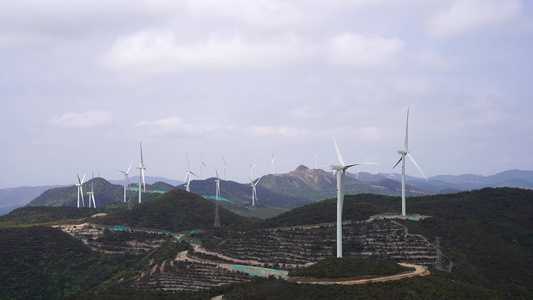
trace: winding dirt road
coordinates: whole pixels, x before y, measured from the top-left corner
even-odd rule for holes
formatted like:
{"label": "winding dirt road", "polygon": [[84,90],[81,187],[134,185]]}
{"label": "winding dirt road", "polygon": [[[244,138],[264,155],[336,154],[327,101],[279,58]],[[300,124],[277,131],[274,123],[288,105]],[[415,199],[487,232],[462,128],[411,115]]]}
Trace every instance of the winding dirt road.
{"label": "winding dirt road", "polygon": [[[259,267],[257,262],[254,261],[247,265],[241,264],[222,263],[210,260],[187,256],[188,251],[182,251],[177,255],[176,260],[189,261],[203,263],[215,264],[223,268],[233,271],[238,271],[245,272],[252,275],[264,277],[273,276],[295,282],[299,283],[320,284],[324,285],[339,284],[347,285],[362,284],[373,282],[380,282],[396,280],[417,276],[425,276],[430,274],[430,271],[422,266],[412,264],[400,263],[400,265],[411,268],[414,268],[414,271],[406,272],[394,275],[370,277],[361,279],[361,278],[318,279],[316,278],[304,278],[288,277],[288,271]],[[194,245],[195,251],[203,252],[201,247],[197,245]],[[242,263],[244,261],[234,259],[224,256],[225,259],[234,260],[238,263]],[[217,255],[217,253],[208,251],[212,255]]]}

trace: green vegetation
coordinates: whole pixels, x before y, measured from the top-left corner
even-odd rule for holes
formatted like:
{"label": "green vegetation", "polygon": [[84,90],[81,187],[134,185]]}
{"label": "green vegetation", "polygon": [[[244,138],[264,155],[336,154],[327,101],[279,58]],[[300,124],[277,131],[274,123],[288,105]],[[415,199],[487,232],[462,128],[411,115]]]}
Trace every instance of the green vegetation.
{"label": "green vegetation", "polygon": [[326,259],[308,267],[296,269],[289,272],[289,276],[296,277],[331,278],[345,278],[369,275],[391,275],[411,270],[411,268],[404,267],[397,264],[396,262],[383,260],[373,258],[351,257],[345,258],[332,258]]}
{"label": "green vegetation", "polygon": [[58,297],[85,292],[101,284],[122,270],[132,266],[137,258],[132,255],[104,255],[100,253],[93,252],[80,241],[57,229],[48,227],[35,226],[27,228],[8,228],[0,229],[0,256],[2,260],[0,267],[0,299],[54,299]]}
{"label": "green vegetation", "polygon": [[142,259],[141,264],[146,267],[151,264],[161,264],[164,260],[173,259],[177,256],[179,252],[186,251],[192,249],[192,248],[188,243],[184,242],[179,242],[175,241],[173,237],[169,236],[165,242],[158,248],[154,250],[149,254]]}
{"label": "green vegetation", "polygon": [[95,209],[60,206],[61,207],[25,207],[14,210],[8,214],[0,217],[0,222],[15,224],[36,224],[54,222],[62,220],[87,218],[96,213],[100,212]]}
{"label": "green vegetation", "polygon": [[[273,279],[258,279],[246,284],[227,285],[200,292],[167,293],[159,291],[134,291],[125,284],[137,271],[174,257],[179,252],[190,248],[186,243],[178,243],[169,238],[162,246],[143,258],[130,255],[106,255],[92,251],[81,242],[57,229],[38,226],[23,228],[23,224],[34,224],[86,218],[97,211],[67,207],[27,207],[0,217],[0,221],[21,226],[17,228],[0,228],[0,299],[209,299],[214,296],[224,294],[226,299],[531,299],[533,295],[533,268],[533,191],[511,188],[486,189],[445,195],[414,197],[407,198],[407,211],[432,217],[421,221],[398,221],[408,227],[410,233],[420,233],[433,242],[435,237],[440,237],[442,250],[454,263],[453,273],[445,273],[431,269],[432,275],[387,282],[351,286],[335,285],[330,286],[299,284]],[[174,190],[134,206],[130,210],[117,208],[106,217],[91,219],[102,224],[130,226],[134,229],[143,227],[176,232],[194,229],[212,229],[214,216],[214,204],[197,195],[180,190]],[[330,199],[295,209],[260,223],[236,215],[225,209],[220,209],[222,229],[198,233],[200,238],[216,237],[230,229],[233,234],[246,234],[246,229],[260,227],[265,228],[334,222],[336,218],[336,200]],[[326,260],[308,268],[294,270],[291,276],[325,277],[329,278],[358,276],[402,271],[382,271],[386,262],[360,261],[356,258]],[[367,194],[345,196],[344,220],[363,220],[378,213],[400,213],[400,197]],[[126,232],[107,232],[102,239],[119,244],[128,238]]]}
{"label": "green vegetation", "polygon": [[[153,199],[134,206],[131,210],[123,210],[112,212],[107,216],[103,217],[95,218],[94,222],[107,225],[119,225],[128,226],[134,228],[156,228],[161,230],[174,231],[178,231],[196,229],[210,229],[213,227],[215,207],[214,203],[198,195],[194,194],[178,189],[174,189]],[[248,219],[238,215],[220,207],[219,211],[221,224],[223,228],[242,228],[252,222]]]}
{"label": "green vegetation", "polygon": [[427,277],[415,277],[394,281],[357,285],[322,285],[293,283],[281,280],[267,279],[259,279],[249,283],[231,286],[224,294],[224,299],[235,300],[274,299],[278,300],[309,299],[337,299],[341,300],[366,299],[412,299],[416,300],[435,299],[500,299],[495,292],[478,287],[433,276]]}

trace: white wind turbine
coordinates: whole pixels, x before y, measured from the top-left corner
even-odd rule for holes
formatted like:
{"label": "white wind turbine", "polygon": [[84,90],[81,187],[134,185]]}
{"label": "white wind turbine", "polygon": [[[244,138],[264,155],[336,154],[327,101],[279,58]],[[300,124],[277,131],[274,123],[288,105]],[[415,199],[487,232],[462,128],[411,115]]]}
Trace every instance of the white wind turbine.
{"label": "white wind turbine", "polygon": [[220,228],[220,222],[219,207],[219,203],[218,203],[220,196],[220,180],[217,169],[215,167],[216,175],[216,180],[215,178],[216,186],[216,199],[215,216],[214,227],[216,228]]}
{"label": "white wind turbine", "polygon": [[203,179],[202,166],[206,167],[205,163],[203,161],[203,153],[201,153],[200,169],[200,179]]}
{"label": "white wind turbine", "polygon": [[217,169],[215,167],[216,175],[216,180],[215,178],[216,185],[216,196],[215,196],[217,201],[217,205],[218,205],[218,201],[220,196],[220,181],[221,181],[219,177]]}
{"label": "white wind turbine", "polygon": [[408,123],[409,113],[409,109],[408,107],[407,114],[406,128],[405,143],[405,150],[398,150],[397,153],[402,155],[399,161],[394,165],[393,170],[401,161],[402,163],[402,216],[406,216],[406,208],[405,187],[405,156],[408,156],[418,169],[423,176],[426,181],[428,181],[428,180],[424,174],[419,166],[414,159],[410,154],[408,148]]}
{"label": "white wind turbine", "polygon": [[337,156],[339,163],[332,163],[330,166],[331,170],[335,170],[337,178],[337,257],[342,259],[342,216],[344,196],[344,184],[345,174],[347,169],[353,166],[367,164],[376,164],[374,163],[363,163],[345,164],[335,138],[332,131],[332,134]]}
{"label": "white wind turbine", "polygon": [[[140,164],[137,168],[140,172],[139,179],[139,203],[141,203],[142,193],[142,191],[146,191],[145,183],[145,179],[144,170],[146,170],[146,166],[144,164],[143,160],[142,143],[140,143],[140,154],[141,159]],[[142,181],[142,187],[141,184],[141,179]]]}
{"label": "white wind turbine", "polygon": [[86,193],[89,195],[89,201],[88,199],[89,207],[90,208],[91,206],[91,201],[92,203],[94,208],[96,208],[95,200],[94,195],[94,173],[92,174],[91,185],[91,191]]}
{"label": "white wind turbine", "polygon": [[318,169],[318,159],[319,155],[316,149],[317,148],[314,148],[315,156],[315,169]]}
{"label": "white wind turbine", "polygon": [[133,161],[134,160],[132,160],[127,170],[128,171],[124,171],[120,170],[118,171],[124,174],[124,203],[126,203],[127,199],[127,188],[128,188],[130,184],[129,179],[129,172],[131,168]]}
{"label": "white wind turbine", "polygon": [[251,178],[250,178],[252,190],[252,206],[255,206],[255,202],[258,198],[257,197],[256,185],[257,185],[261,178],[258,178],[257,181],[256,180],[254,184],[254,180]]}
{"label": "white wind turbine", "polygon": [[251,170],[251,173],[250,178],[253,179],[254,177],[253,176],[253,172],[254,168],[258,165],[256,164],[252,165],[254,166],[250,165],[249,166]]}
{"label": "white wind turbine", "polygon": [[273,176],[275,174],[274,167],[275,157],[273,151],[272,153],[272,157],[271,162],[272,172]]}
{"label": "white wind turbine", "polygon": [[81,194],[82,204],[83,208],[84,206],[84,197],[83,188],[83,184],[85,177],[85,173],[80,181],[80,178],[78,174],[77,176],[78,182],[79,183],[75,185],[78,187],[77,200],[77,206],[79,209],[80,205],[80,196]]}
{"label": "white wind turbine", "polygon": [[186,171],[186,175],[184,180],[186,183],[186,191],[189,192],[190,192],[190,185],[191,175],[193,175],[199,177],[196,174],[191,171],[190,166],[189,157],[187,152],[187,156],[188,170]]}
{"label": "white wind turbine", "polygon": [[227,165],[225,160],[223,156],[222,155],[222,159],[224,164],[224,180],[227,180],[226,175],[226,169]]}

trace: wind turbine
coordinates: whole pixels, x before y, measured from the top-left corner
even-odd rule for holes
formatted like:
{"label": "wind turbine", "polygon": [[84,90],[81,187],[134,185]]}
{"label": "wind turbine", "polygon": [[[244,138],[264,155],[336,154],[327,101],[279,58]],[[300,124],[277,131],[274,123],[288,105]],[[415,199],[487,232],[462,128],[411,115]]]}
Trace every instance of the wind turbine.
{"label": "wind turbine", "polygon": [[92,174],[91,185],[91,191],[86,193],[89,195],[89,209],[91,206],[91,202],[92,200],[93,207],[96,208],[95,200],[94,195],[94,173]]}
{"label": "wind turbine", "polygon": [[141,203],[142,194],[141,179],[143,185],[144,191],[146,191],[145,182],[144,170],[146,170],[143,160],[142,143],[140,143],[140,152],[141,158],[140,165],[136,168],[140,170],[139,181],[139,203]]}
{"label": "wind turbine", "polygon": [[216,180],[215,178],[216,186],[216,199],[218,202],[220,195],[220,181],[221,181],[218,175],[218,172],[216,168],[215,167],[216,175]]}
{"label": "wind turbine", "polygon": [[316,148],[314,148],[315,156],[315,169],[318,169],[318,158],[319,156],[317,150],[316,152]]}
{"label": "wind turbine", "polygon": [[251,171],[250,179],[251,178],[252,180],[253,176],[253,172],[254,168],[258,165],[256,164],[252,165],[254,166],[250,165],[249,164]]}
{"label": "wind turbine", "polygon": [[259,182],[261,178],[258,178],[255,184],[252,178],[250,178],[251,182],[252,192],[252,206],[255,206],[255,201],[257,200],[257,196],[256,187],[257,183]]}
{"label": "wind turbine", "polygon": [[272,172],[273,176],[275,174],[274,170],[274,166],[275,158],[273,151],[272,153],[272,157],[271,162]]}
{"label": "wind turbine", "polygon": [[216,186],[216,198],[215,217],[214,226],[215,228],[220,227],[219,205],[218,200],[219,202],[220,192],[220,178],[219,178],[217,169],[215,167],[216,175],[216,180],[215,178]]}
{"label": "wind turbine", "polygon": [[342,259],[342,216],[344,196],[344,182],[346,171],[349,168],[353,166],[367,164],[375,164],[373,163],[362,163],[346,164],[343,159],[336,140],[332,129],[332,135],[334,144],[336,151],[337,156],[339,163],[332,163],[330,166],[331,170],[335,170],[337,178],[337,257]]}
{"label": "wind turbine", "polygon": [[85,174],[84,174],[82,179],[80,180],[79,174],[78,176],[77,174],[78,184],[75,185],[78,187],[77,202],[77,206],[79,209],[80,205],[80,196],[81,194],[82,204],[83,208],[84,206],[84,198],[83,187],[83,183],[85,178]]}
{"label": "wind turbine", "polygon": [[186,191],[189,192],[190,192],[190,179],[191,175],[193,175],[199,177],[196,174],[191,171],[190,166],[189,157],[187,152],[187,156],[188,170],[186,171],[186,175],[184,180],[186,183]]}
{"label": "wind turbine", "polygon": [[401,161],[402,163],[402,216],[406,216],[406,208],[405,187],[405,156],[408,156],[418,169],[423,176],[426,181],[428,181],[428,180],[424,174],[419,166],[414,159],[410,154],[408,150],[408,123],[409,113],[409,109],[408,107],[407,114],[406,128],[405,143],[405,150],[398,150],[397,153],[401,155],[401,157],[399,161],[394,165],[393,170]]}
{"label": "wind turbine", "polygon": [[222,155],[222,159],[224,164],[224,180],[228,179],[226,177],[226,169],[227,165],[225,160],[223,156]]}
{"label": "wind turbine", "polygon": [[203,153],[201,153],[200,169],[200,179],[203,179],[202,168],[202,166],[206,167],[205,163],[203,161]]}
{"label": "wind turbine", "polygon": [[118,171],[124,174],[124,203],[126,203],[127,191],[127,186],[128,188],[130,184],[129,179],[129,172],[131,168],[133,161],[134,160],[132,160],[127,170],[128,171],[124,171],[120,170]]}

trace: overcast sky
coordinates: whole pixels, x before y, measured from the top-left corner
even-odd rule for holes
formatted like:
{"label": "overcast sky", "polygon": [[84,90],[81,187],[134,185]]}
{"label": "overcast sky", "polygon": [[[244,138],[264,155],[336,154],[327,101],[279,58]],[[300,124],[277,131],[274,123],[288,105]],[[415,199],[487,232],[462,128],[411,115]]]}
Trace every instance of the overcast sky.
{"label": "overcast sky", "polygon": [[[251,164],[257,164],[253,177],[272,173],[272,154],[275,174],[291,171],[301,164],[314,168],[317,149],[319,169],[337,161],[327,115],[346,163],[369,161],[379,163],[378,172],[388,173],[399,158],[397,151],[404,147],[406,112],[409,106],[409,150],[427,176],[472,173],[486,176],[510,169],[533,169],[533,2],[515,0],[405,0],[299,0],[93,1],[43,1],[5,0],[0,3],[0,167],[0,188],[27,185],[75,184],[76,174],[94,173],[108,179],[121,179],[118,169],[125,170],[133,159],[132,176],[138,174],[139,144],[142,140],[147,175],[184,180],[188,154],[192,171],[205,178],[223,173],[225,158],[228,181],[249,182]],[[407,162],[407,175],[421,176],[412,163]],[[374,171],[368,165],[359,171]],[[202,156],[206,166],[200,170]]]}

